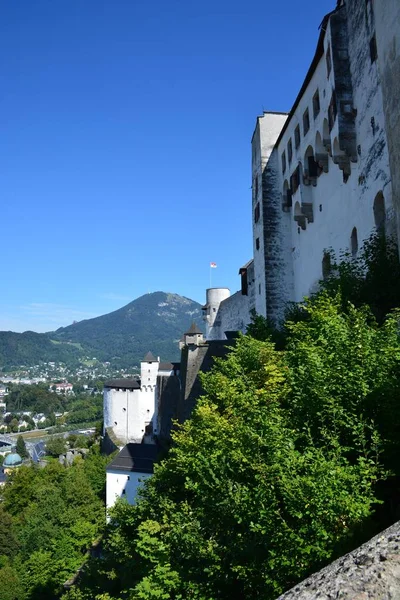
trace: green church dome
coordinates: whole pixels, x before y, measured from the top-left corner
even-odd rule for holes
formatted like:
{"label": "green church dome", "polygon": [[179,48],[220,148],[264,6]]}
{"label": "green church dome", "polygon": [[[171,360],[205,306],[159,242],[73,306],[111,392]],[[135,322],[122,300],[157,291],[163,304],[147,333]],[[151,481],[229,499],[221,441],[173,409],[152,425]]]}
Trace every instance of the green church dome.
{"label": "green church dome", "polygon": [[3,467],[8,468],[16,467],[21,465],[22,463],[22,459],[21,457],[18,453],[14,452],[9,453],[11,454],[7,454],[3,462]]}

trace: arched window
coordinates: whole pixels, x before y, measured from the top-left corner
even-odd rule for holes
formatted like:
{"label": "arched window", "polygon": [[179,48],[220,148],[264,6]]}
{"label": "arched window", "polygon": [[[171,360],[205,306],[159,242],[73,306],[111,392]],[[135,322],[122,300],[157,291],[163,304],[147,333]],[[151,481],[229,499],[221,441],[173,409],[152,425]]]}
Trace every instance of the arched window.
{"label": "arched window", "polygon": [[317,178],[319,174],[320,170],[318,165],[314,157],[314,151],[311,145],[307,147],[304,158],[304,181],[305,185],[309,185],[311,183],[315,186],[317,183]]}
{"label": "arched window", "polygon": [[328,152],[323,143],[322,135],[317,131],[315,141],[315,159],[318,164],[320,168],[320,174],[323,170],[323,172],[327,173],[329,169],[329,157]]}
{"label": "arched window", "polygon": [[382,192],[380,191],[376,196],[374,201],[373,208],[375,225],[378,232],[384,232],[385,228],[386,214],[384,197]]}
{"label": "arched window", "polygon": [[325,251],[323,256],[322,263],[322,273],[323,279],[327,279],[329,276],[331,272],[332,268],[331,255],[329,252]]}
{"label": "arched window", "polygon": [[358,236],[356,227],[354,227],[351,234],[350,242],[350,246],[352,257],[356,257],[358,252]]}

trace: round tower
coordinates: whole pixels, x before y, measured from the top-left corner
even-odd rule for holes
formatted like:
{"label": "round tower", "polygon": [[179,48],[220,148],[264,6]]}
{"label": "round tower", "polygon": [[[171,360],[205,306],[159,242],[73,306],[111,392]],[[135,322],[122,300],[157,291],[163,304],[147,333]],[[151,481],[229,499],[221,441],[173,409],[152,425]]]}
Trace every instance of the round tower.
{"label": "round tower", "polygon": [[206,291],[206,303],[203,309],[203,319],[206,324],[206,340],[220,340],[225,339],[224,332],[221,331],[221,318],[219,314],[220,303],[230,297],[230,292],[229,288],[208,288]]}

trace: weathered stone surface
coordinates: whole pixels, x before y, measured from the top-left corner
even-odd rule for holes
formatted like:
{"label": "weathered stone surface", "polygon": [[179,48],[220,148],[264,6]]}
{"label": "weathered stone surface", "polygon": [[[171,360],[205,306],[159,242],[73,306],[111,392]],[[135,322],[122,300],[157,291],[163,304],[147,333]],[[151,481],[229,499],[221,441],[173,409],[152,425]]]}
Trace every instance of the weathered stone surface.
{"label": "weathered stone surface", "polygon": [[400,600],[400,521],[393,525],[357,549],[342,557],[280,596],[278,600],[330,600],[334,599],[349,600]]}

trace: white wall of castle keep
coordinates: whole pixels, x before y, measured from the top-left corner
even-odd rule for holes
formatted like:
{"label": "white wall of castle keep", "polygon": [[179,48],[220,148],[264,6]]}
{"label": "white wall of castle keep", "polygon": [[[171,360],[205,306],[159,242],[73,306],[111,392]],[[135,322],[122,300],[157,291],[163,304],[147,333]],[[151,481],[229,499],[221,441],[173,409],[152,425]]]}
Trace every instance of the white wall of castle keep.
{"label": "white wall of castle keep", "polygon": [[129,504],[134,504],[143,481],[153,475],[149,473],[144,473],[116,470],[107,470],[106,491],[106,505],[107,511],[113,506],[118,498],[125,498]]}
{"label": "white wall of castle keep", "polygon": [[230,297],[230,292],[229,288],[208,288],[206,291],[206,313],[205,317],[206,329],[206,340],[215,340],[226,339],[221,326],[221,317],[219,310],[221,303]]}
{"label": "white wall of castle keep", "polygon": [[[355,239],[358,243],[358,250],[374,230],[377,224],[374,202],[384,198],[385,228],[389,234],[395,229],[389,158],[378,62],[370,59],[370,41],[374,31],[373,19],[369,21],[365,1],[356,0],[347,17],[347,41],[336,21],[333,40],[330,19],[324,41],[324,52],[298,104],[273,152],[271,148],[287,118],[273,114],[266,114],[258,119],[252,142],[253,200],[253,225],[256,304],[257,313],[274,318],[280,317],[283,305],[273,295],[279,294],[281,299],[299,301],[315,289],[322,278],[324,252],[332,248],[338,256],[342,250],[357,253]],[[338,100],[338,113],[330,133],[328,122],[329,107],[335,86],[339,89],[339,79],[345,90]],[[291,177],[298,166],[300,170],[300,184],[292,196],[292,206],[282,207],[280,215],[276,214],[277,206],[285,203],[287,189],[291,187]],[[310,153],[325,166],[316,177],[303,179],[307,175]],[[326,56],[330,49],[333,66],[328,77]],[[320,108],[314,112],[313,99],[318,91]],[[310,128],[305,132],[304,115],[308,108]],[[260,203],[260,219],[256,222],[255,213],[256,202]],[[295,128],[300,128],[300,142],[296,149]],[[343,146],[355,134],[354,143]],[[345,60],[351,65],[346,71],[343,66]],[[263,172],[261,191],[260,176]]]}

